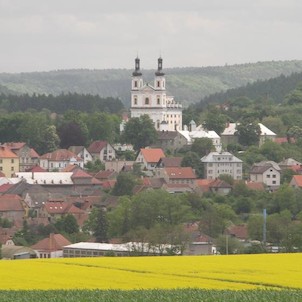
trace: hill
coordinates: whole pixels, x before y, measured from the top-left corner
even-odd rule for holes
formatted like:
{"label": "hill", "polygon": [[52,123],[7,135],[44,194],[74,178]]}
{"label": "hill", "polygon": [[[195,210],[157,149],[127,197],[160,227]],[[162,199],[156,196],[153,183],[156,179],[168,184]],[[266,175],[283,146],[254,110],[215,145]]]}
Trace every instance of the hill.
{"label": "hill", "polygon": [[[294,60],[292,61],[280,61],[262,62],[228,66],[208,67],[199,67],[169,68],[164,70],[167,76],[167,86],[170,94],[174,95],[176,100],[181,101],[185,105],[197,102],[209,95],[219,92],[243,86],[248,83],[252,83],[258,80],[264,80],[280,76],[281,74],[286,76],[295,73],[302,72],[302,60]],[[132,70],[124,69],[92,70],[83,69],[79,70],[64,70],[44,72],[20,73],[16,74],[0,73],[0,93],[27,94],[50,94],[57,95],[70,92],[74,93],[99,95],[102,97],[109,97],[120,98],[125,105],[129,105],[130,93],[130,82]],[[151,81],[155,70],[143,70],[143,74],[146,79]]]}

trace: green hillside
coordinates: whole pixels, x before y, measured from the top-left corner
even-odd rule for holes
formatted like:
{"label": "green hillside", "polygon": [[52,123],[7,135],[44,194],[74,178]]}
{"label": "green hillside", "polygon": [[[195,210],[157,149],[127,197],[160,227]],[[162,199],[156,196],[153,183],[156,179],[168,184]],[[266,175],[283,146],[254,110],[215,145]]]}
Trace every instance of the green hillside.
{"label": "green hillside", "polygon": [[[167,76],[167,86],[170,94],[185,105],[199,101],[209,95],[230,89],[240,87],[258,80],[263,80],[277,77],[282,74],[287,75],[296,72],[302,72],[302,60],[296,61],[280,61],[262,62],[228,66],[214,67],[200,67],[172,68],[164,70]],[[4,73],[0,74],[0,93],[29,94],[50,94],[57,95],[63,93],[73,92],[81,94],[97,94],[103,97],[109,97],[120,98],[124,104],[128,105],[130,96],[130,82],[132,70],[122,69],[94,70],[67,70],[12,74]],[[143,75],[147,81],[152,81],[154,70],[143,70]]]}

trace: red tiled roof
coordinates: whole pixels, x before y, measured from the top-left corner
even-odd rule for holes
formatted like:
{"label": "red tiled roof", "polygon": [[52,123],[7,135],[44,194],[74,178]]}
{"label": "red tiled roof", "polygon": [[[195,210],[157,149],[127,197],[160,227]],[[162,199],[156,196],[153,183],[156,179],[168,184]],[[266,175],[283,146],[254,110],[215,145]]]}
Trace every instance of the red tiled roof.
{"label": "red tiled roof", "polygon": [[169,168],[165,168],[166,173],[167,173],[169,178],[172,179],[196,179],[196,176],[192,168],[190,167],[167,167]]}
{"label": "red tiled roof", "polygon": [[247,226],[242,224],[243,225],[235,225],[228,228],[227,232],[231,235],[239,239],[245,240],[248,239],[248,233]]}
{"label": "red tiled roof", "polygon": [[140,151],[142,155],[146,161],[146,162],[151,163],[157,163],[160,159],[161,158],[165,157],[165,155],[162,149],[158,148],[152,149],[146,149],[142,148]]}
{"label": "red tiled roof", "polygon": [[27,144],[24,142],[8,142],[4,144],[6,146],[12,150],[18,150],[25,146]]}
{"label": "red tiled roof", "polygon": [[11,194],[6,194],[8,195],[4,195],[0,196],[0,212],[15,211],[24,211],[24,209],[22,205],[22,200],[20,196]]}
{"label": "red tiled roof", "polygon": [[210,189],[210,185],[212,181],[213,183],[213,180],[207,179],[196,179],[195,183],[197,187],[201,188],[203,192],[208,192]]}
{"label": "red tiled roof", "polygon": [[72,204],[69,208],[68,207],[67,213],[72,214],[83,214],[86,212],[82,210]]}
{"label": "red tiled roof", "polygon": [[18,158],[18,156],[8,147],[1,145],[0,148],[0,158]]}
{"label": "red tiled roof", "polygon": [[46,251],[53,251],[62,250],[64,246],[70,245],[72,243],[62,235],[60,234],[50,234],[48,238],[45,238],[40,241],[34,245],[31,246],[31,248],[35,250]]}
{"label": "red tiled roof", "polygon": [[216,179],[212,181],[209,185],[209,187],[214,188],[232,188],[232,186],[228,183],[220,179]]}
{"label": "red tiled roof", "polygon": [[293,179],[297,185],[298,187],[302,187],[302,175],[295,175],[294,174]]}
{"label": "red tiled roof", "polygon": [[76,160],[81,161],[82,161],[82,159],[70,151],[69,151],[66,149],[59,149],[55,151],[50,153],[47,153],[41,156],[40,159],[47,159],[53,161],[64,161],[69,160],[72,158],[76,158]]}
{"label": "red tiled roof", "polygon": [[6,177],[6,175],[2,172],[0,170],[0,177]]}
{"label": "red tiled roof", "polygon": [[75,178],[94,178],[91,175],[81,169],[78,169],[74,171],[71,177],[72,179]]}
{"label": "red tiled roof", "polygon": [[102,170],[98,172],[94,175],[95,178],[100,179],[107,179],[117,174],[114,170],[108,170],[102,171]]}
{"label": "red tiled roof", "polygon": [[39,158],[40,156],[32,147],[30,150],[30,157],[33,158]]}
{"label": "red tiled roof", "polygon": [[67,213],[68,209],[73,205],[71,204],[66,202],[60,201],[49,201],[45,203],[44,206],[47,212],[51,214],[62,214]]}
{"label": "red tiled roof", "polygon": [[114,180],[107,180],[102,182],[102,186],[104,189],[108,189],[113,188],[116,182],[115,178]]}
{"label": "red tiled roof", "polygon": [[[286,137],[278,137],[274,139],[274,142],[278,144],[288,143],[288,138]],[[295,143],[295,139],[293,138],[291,138],[290,141],[291,143]]]}
{"label": "red tiled roof", "polygon": [[106,142],[108,141],[95,141],[91,143],[87,150],[91,153],[98,153],[104,148],[105,148],[108,143]]}
{"label": "red tiled roof", "polygon": [[161,158],[160,161],[163,167],[181,167],[182,157],[163,157],[165,158]]}
{"label": "red tiled roof", "polygon": [[250,181],[245,183],[247,184],[246,185],[249,189],[254,190],[264,191],[265,189],[264,184],[261,182],[254,182]]}
{"label": "red tiled roof", "polygon": [[6,183],[6,184],[1,185],[0,188],[0,193],[4,193],[5,192],[9,189],[15,185],[13,184]]}
{"label": "red tiled roof", "polygon": [[41,167],[37,165],[35,166],[33,166],[33,167],[26,170],[28,172],[47,172],[47,170],[46,170]]}

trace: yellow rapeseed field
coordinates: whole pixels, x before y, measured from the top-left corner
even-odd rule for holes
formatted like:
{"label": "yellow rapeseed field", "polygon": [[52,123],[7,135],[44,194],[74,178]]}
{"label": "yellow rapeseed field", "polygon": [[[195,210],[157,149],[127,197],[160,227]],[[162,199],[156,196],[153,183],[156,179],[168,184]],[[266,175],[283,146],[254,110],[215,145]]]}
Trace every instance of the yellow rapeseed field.
{"label": "yellow rapeseed field", "polygon": [[302,254],[264,254],[260,255],[204,256],[145,257],[122,257],[78,258],[45,259],[6,261],[0,261],[0,291],[9,289],[20,290],[88,289],[120,289],[124,290],[141,289],[163,289],[186,288],[219,289],[241,290],[246,289],[267,289],[302,288]]}

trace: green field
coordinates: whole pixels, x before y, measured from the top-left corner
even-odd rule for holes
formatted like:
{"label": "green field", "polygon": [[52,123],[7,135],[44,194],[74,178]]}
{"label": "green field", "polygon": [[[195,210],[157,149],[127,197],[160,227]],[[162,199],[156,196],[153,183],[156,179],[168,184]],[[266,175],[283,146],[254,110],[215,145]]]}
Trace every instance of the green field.
{"label": "green field", "polygon": [[280,291],[262,290],[238,291],[225,291],[211,290],[189,289],[185,289],[183,290],[151,290],[121,291],[115,290],[111,291],[89,290],[50,291],[0,291],[0,302],[32,302],[36,301],[43,302],[57,302],[61,301],[72,302],[100,302],[127,301],[132,302],[137,301],[147,302],[162,301],[160,302],[177,301],[194,302],[198,301],[215,302],[219,301],[228,302],[239,302],[252,301],[256,302],[279,301],[293,302],[291,301],[302,302],[302,290],[284,290]]}

